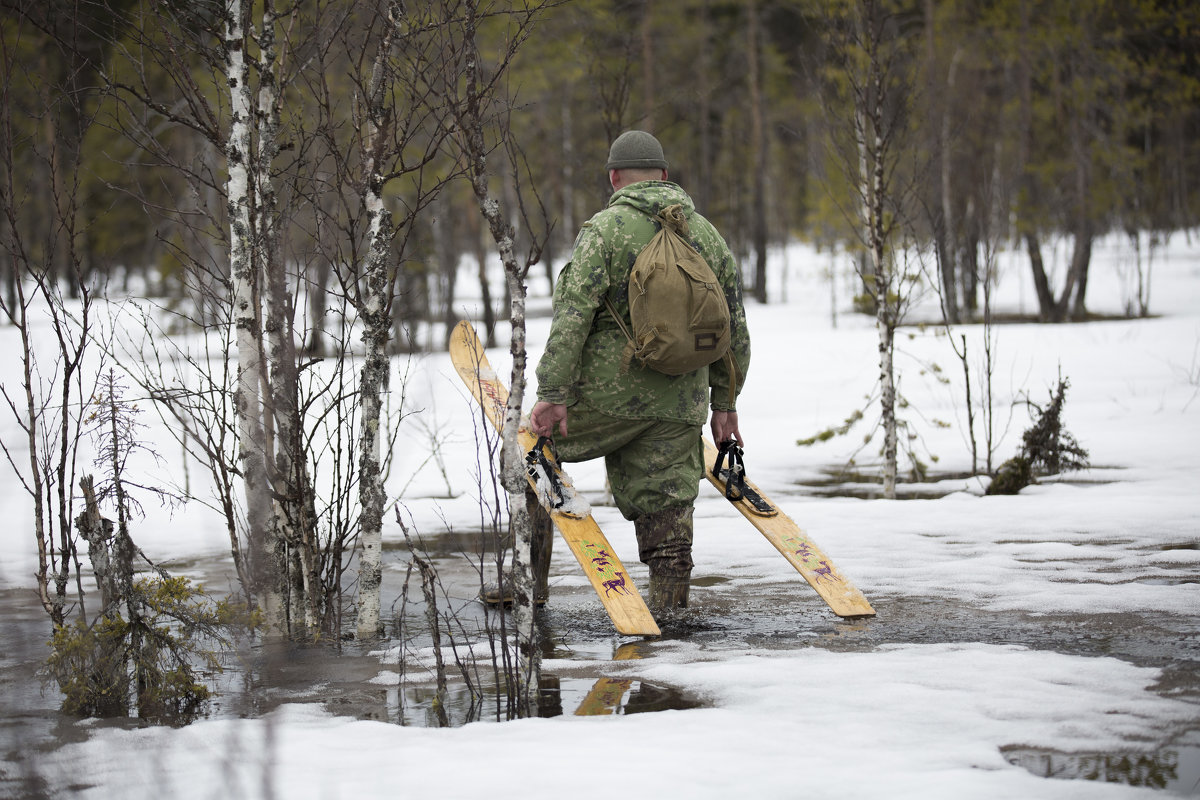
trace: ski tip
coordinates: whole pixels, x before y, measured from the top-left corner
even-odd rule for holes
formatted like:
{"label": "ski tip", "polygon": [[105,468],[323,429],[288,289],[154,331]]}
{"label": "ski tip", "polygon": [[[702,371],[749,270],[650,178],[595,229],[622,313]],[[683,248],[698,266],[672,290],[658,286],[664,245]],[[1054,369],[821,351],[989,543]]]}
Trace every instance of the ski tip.
{"label": "ski tip", "polygon": [[619,634],[630,636],[637,636],[645,638],[661,637],[661,630],[653,620],[637,623],[626,623],[618,624],[614,626]]}
{"label": "ski tip", "polygon": [[852,603],[842,605],[839,607],[831,607],[835,614],[844,619],[862,619],[876,617],[876,612],[865,598],[859,598]]}

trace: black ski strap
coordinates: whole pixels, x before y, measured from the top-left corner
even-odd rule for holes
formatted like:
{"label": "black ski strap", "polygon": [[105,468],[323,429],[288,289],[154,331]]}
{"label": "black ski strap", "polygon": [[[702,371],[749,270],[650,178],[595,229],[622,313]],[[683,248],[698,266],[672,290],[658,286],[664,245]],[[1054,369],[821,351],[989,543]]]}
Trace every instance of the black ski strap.
{"label": "black ski strap", "polygon": [[[727,499],[734,501],[741,500],[745,493],[745,471],[743,457],[743,452],[736,440],[730,439],[720,443],[718,453],[713,470],[713,475],[719,480],[724,480],[724,494]],[[722,476],[722,464],[728,456],[729,469]]]}
{"label": "black ski strap", "polygon": [[[724,482],[724,497],[735,503],[742,501],[745,508],[758,516],[771,517],[779,513],[777,508],[773,505],[746,481],[742,449],[735,440],[721,442],[717,457],[714,464],[713,475],[719,485]],[[728,457],[729,469],[722,469],[722,463]]]}
{"label": "black ski strap", "polygon": [[[557,466],[559,459],[553,439],[548,436],[540,436],[535,445],[526,455],[527,472],[530,478],[536,485],[541,473],[545,474],[549,485],[546,490],[553,509],[562,508],[566,502],[566,494],[560,479]],[[543,467],[540,473],[537,468],[538,464]],[[551,454],[549,459],[546,454],[547,448]]]}

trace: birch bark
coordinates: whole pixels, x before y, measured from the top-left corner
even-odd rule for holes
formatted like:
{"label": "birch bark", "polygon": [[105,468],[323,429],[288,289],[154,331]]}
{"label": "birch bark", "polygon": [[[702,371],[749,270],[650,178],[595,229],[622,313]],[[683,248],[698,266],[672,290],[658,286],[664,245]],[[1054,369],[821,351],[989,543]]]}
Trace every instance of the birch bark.
{"label": "birch bark", "polygon": [[513,612],[516,640],[515,698],[518,716],[536,716],[539,657],[534,642],[534,588],[531,561],[531,526],[525,503],[526,482],[518,436],[527,364],[525,318],[525,271],[518,262],[512,227],[507,223],[498,201],[491,196],[488,184],[487,151],[483,128],[483,98],[480,93],[482,77],[476,32],[476,2],[467,2],[463,25],[463,45],[466,53],[465,70],[466,98],[458,111],[459,139],[467,164],[467,171],[481,214],[486,221],[504,267],[510,305],[512,367],[508,400],[502,432],[502,459],[501,482],[507,494],[513,533]]}
{"label": "birch bark", "polygon": [[383,191],[385,180],[380,164],[389,116],[384,104],[389,80],[388,63],[401,27],[403,11],[398,3],[389,8],[387,30],[372,68],[367,99],[367,129],[364,141],[364,179],[362,193],[368,220],[368,251],[363,271],[363,292],[359,305],[366,351],[360,378],[359,392],[361,417],[359,437],[360,502],[362,507],[360,521],[361,544],[357,614],[357,635],[360,639],[377,637],[383,633],[380,610],[382,523],[385,500],[381,463],[381,398],[390,386],[390,367],[387,352],[391,324],[390,305],[389,254],[394,231],[393,219],[384,202]]}
{"label": "birch bark", "polygon": [[286,630],[283,604],[274,579],[279,571],[270,542],[272,508],[266,470],[262,393],[263,377],[261,318],[259,305],[260,275],[254,252],[254,201],[251,184],[251,158],[252,96],[246,48],[249,4],[240,0],[229,0],[225,18],[226,68],[231,104],[230,131],[226,145],[227,173],[227,197],[230,232],[230,260],[234,322],[238,360],[235,412],[238,420],[239,451],[247,509],[251,582],[256,602],[264,615],[268,636],[281,636]]}
{"label": "birch bark", "polygon": [[899,291],[887,247],[888,230],[885,215],[885,173],[889,138],[884,117],[888,90],[880,48],[882,34],[878,19],[879,9],[874,2],[864,2],[859,8],[859,40],[866,53],[866,78],[856,92],[855,121],[867,249],[871,260],[870,292],[874,300],[879,353],[881,424],[884,434],[883,492],[886,498],[895,499],[898,451],[894,354],[894,335],[899,315]]}

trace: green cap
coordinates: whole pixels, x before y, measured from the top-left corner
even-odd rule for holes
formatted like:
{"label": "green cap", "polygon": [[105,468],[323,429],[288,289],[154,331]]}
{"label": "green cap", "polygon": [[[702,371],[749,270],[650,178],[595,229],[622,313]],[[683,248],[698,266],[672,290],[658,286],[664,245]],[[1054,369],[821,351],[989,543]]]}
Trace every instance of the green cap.
{"label": "green cap", "polygon": [[633,168],[651,168],[668,169],[668,163],[665,158],[662,147],[658,140],[648,132],[637,130],[631,130],[623,133],[612,143],[606,170]]}

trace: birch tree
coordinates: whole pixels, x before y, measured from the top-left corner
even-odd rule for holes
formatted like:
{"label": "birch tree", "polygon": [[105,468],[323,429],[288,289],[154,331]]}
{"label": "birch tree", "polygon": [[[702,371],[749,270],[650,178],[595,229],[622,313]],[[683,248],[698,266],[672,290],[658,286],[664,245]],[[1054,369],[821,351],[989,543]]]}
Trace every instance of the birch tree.
{"label": "birch tree", "polygon": [[362,639],[382,634],[380,615],[382,527],[386,497],[383,483],[384,461],[381,455],[382,395],[388,391],[391,365],[387,357],[393,318],[391,311],[396,289],[396,248],[402,253],[418,214],[439,195],[450,175],[432,179],[418,178],[398,221],[385,201],[385,185],[407,174],[418,174],[435,159],[446,128],[437,122],[443,113],[440,100],[422,77],[438,56],[424,30],[432,21],[422,14],[409,14],[400,0],[389,0],[382,15],[382,31],[363,91],[361,175],[356,184],[366,218],[366,251],[359,288],[353,294],[354,304],[363,325],[364,358],[360,372],[359,477],[361,555],[360,559],[357,634]]}
{"label": "birch tree", "polygon": [[[323,136],[336,141],[338,125],[346,129],[345,115],[318,131],[309,127],[305,112],[285,106],[305,94],[287,90],[321,83],[312,77],[326,32],[370,25],[371,10],[349,1],[335,8],[236,1],[216,7],[138,7],[130,16],[131,35],[106,75],[114,104],[113,123],[154,163],[192,188],[192,197],[176,206],[141,197],[148,213],[176,220],[224,246],[227,258],[203,265],[201,259],[220,250],[211,247],[198,254],[178,248],[175,254],[217,274],[216,286],[228,285],[229,333],[238,366],[231,382],[209,371],[213,362],[177,348],[171,358],[182,368],[171,377],[148,366],[138,382],[182,424],[186,445],[207,460],[220,489],[233,552],[248,593],[262,614],[269,637],[311,638],[335,620],[356,506],[344,502],[345,487],[356,482],[355,470],[329,466],[329,461],[349,458],[352,447],[329,452],[331,422],[350,424],[357,396],[343,387],[340,361],[304,397],[294,321],[302,261],[296,248],[299,209],[339,207],[326,199],[332,192],[311,158]],[[236,440],[236,469],[241,481],[241,498],[227,496],[228,452],[208,435],[224,423],[222,401],[206,399],[227,392],[234,396],[230,440]],[[323,462],[334,478],[319,509],[312,476]],[[152,319],[146,323],[147,340],[130,347],[160,351]],[[166,131],[188,140],[186,159]],[[204,203],[210,189],[224,199],[220,208]],[[208,147],[218,158],[197,158],[194,151]],[[224,175],[206,164],[224,162]],[[315,230],[331,227],[318,217]]]}
{"label": "birch tree", "polygon": [[230,119],[225,151],[227,170],[226,200],[229,225],[229,257],[237,357],[237,384],[235,403],[238,432],[238,454],[244,487],[250,538],[249,556],[252,588],[266,619],[266,629],[277,633],[286,630],[284,594],[279,584],[282,572],[272,534],[272,503],[267,475],[266,438],[263,422],[265,369],[261,347],[262,331],[260,288],[262,282],[259,260],[255,258],[255,204],[251,192],[253,105],[251,70],[246,44],[251,5],[247,0],[229,0],[224,21],[227,84],[230,88]]}
{"label": "birch tree", "polygon": [[918,273],[904,262],[908,252],[897,239],[903,237],[905,220],[911,225],[906,207],[913,189],[900,172],[909,105],[913,99],[909,56],[898,28],[902,21],[888,0],[850,0],[839,5],[833,20],[832,54],[836,68],[827,76],[826,91],[844,114],[829,131],[835,138],[843,136],[853,143],[853,150],[842,148],[840,157],[857,202],[852,210],[867,258],[859,270],[869,306],[874,315],[878,341],[880,429],[882,433],[882,476],[884,497],[895,498],[898,454],[897,371],[895,360],[895,333],[904,316]]}
{"label": "birch tree", "polygon": [[363,141],[363,167],[362,198],[367,220],[367,252],[363,280],[363,293],[359,302],[366,351],[361,370],[359,391],[361,408],[359,457],[361,514],[359,589],[357,613],[357,635],[360,639],[376,637],[383,631],[380,616],[382,563],[382,524],[385,500],[380,459],[380,394],[388,389],[391,368],[385,352],[390,330],[389,264],[393,230],[391,216],[384,203],[383,188],[385,180],[379,161],[383,155],[385,128],[389,115],[385,104],[395,40],[401,33],[404,10],[399,2],[388,4],[384,33],[365,90],[366,129]]}
{"label": "birch tree", "polygon": [[539,258],[546,235],[532,237],[532,248],[523,256],[516,251],[514,227],[508,221],[514,211],[528,227],[532,221],[522,198],[517,209],[506,208],[495,195],[490,183],[489,155],[500,146],[508,151],[514,186],[519,183],[520,150],[513,138],[508,99],[504,94],[505,74],[520,47],[525,42],[545,4],[533,4],[500,18],[505,30],[496,62],[485,68],[480,51],[480,3],[476,0],[445,3],[447,30],[459,59],[446,65],[451,71],[444,76],[447,89],[454,92],[449,104],[454,130],[450,141],[461,156],[478,206],[503,264],[510,305],[512,367],[509,393],[503,428],[501,481],[507,495],[514,540],[513,580],[517,670],[510,697],[516,696],[518,716],[537,715],[538,650],[534,640],[534,590],[531,563],[531,524],[525,504],[526,478],[518,439],[527,364],[525,316],[526,275]]}

